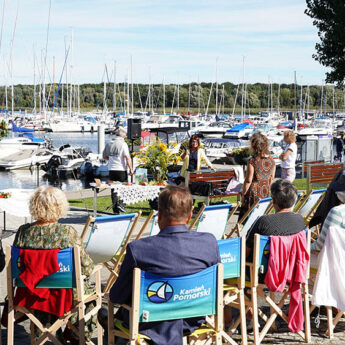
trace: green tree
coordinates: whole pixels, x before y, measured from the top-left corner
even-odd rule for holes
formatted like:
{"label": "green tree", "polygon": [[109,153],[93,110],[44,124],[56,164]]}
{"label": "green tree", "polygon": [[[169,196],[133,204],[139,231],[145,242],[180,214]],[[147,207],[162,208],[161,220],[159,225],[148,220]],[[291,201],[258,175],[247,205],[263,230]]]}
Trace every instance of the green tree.
{"label": "green tree", "polygon": [[336,83],[343,86],[345,78],[345,37],[344,33],[345,23],[345,5],[344,0],[306,0],[308,8],[304,12],[313,19],[313,23],[318,29],[318,34],[320,39],[320,43],[316,43],[315,47],[317,53],[313,55],[314,59],[318,61],[323,65],[330,68],[332,70],[326,73],[326,82],[331,83]]}

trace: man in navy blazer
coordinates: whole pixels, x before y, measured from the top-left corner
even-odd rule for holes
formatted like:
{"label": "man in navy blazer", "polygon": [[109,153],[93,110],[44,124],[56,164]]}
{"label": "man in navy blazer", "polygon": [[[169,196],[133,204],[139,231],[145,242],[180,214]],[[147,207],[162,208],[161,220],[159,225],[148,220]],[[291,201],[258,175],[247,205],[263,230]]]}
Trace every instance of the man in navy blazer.
{"label": "man in navy blazer", "polygon": [[[181,276],[196,273],[221,261],[217,242],[213,234],[189,231],[187,226],[192,216],[192,208],[193,202],[192,197],[188,190],[183,187],[173,186],[168,186],[160,193],[159,200],[158,225],[161,230],[158,235],[137,240],[128,244],[125,257],[118,277],[110,291],[110,298],[113,303],[120,304],[125,303],[130,305],[132,294],[132,283],[133,269],[137,267],[148,272],[161,275]],[[149,336],[154,344],[182,345],[183,331],[192,332],[205,321],[201,318],[190,318],[192,319],[173,320],[161,322],[141,323],[139,329],[141,333]],[[129,317],[127,309],[120,308],[115,317],[128,323]]]}

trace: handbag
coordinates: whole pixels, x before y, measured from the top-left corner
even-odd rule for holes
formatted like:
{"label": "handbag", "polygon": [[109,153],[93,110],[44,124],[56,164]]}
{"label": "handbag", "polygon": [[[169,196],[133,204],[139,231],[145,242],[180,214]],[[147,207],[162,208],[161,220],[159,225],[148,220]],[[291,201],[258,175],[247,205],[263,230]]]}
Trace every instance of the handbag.
{"label": "handbag", "polygon": [[192,195],[208,196],[213,195],[214,189],[214,185],[211,183],[213,182],[201,181],[194,181],[190,186],[190,191]]}

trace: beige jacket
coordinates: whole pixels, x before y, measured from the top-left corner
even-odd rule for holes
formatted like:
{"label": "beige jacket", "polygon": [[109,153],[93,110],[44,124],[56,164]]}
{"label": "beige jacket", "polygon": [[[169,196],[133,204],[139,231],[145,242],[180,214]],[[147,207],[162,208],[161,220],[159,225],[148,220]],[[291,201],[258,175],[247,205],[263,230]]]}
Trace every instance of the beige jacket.
{"label": "beige jacket", "polygon": [[[201,166],[201,161],[204,161],[206,165],[210,168],[212,168],[212,164],[211,163],[206,156],[206,155],[203,149],[199,148],[198,150],[197,169],[195,170],[200,170]],[[186,177],[186,172],[188,168],[189,164],[189,155],[187,154],[184,159],[182,168],[181,172],[181,176],[184,177]]]}

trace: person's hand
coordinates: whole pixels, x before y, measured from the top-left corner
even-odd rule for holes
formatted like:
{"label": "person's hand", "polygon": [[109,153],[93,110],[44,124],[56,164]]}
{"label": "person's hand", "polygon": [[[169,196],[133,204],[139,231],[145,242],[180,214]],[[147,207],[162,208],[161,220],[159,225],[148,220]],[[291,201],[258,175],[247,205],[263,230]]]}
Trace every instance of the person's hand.
{"label": "person's hand", "polygon": [[132,176],[133,176],[133,170],[130,170],[129,175]]}
{"label": "person's hand", "polygon": [[212,167],[211,170],[215,172],[217,171],[216,168]]}

